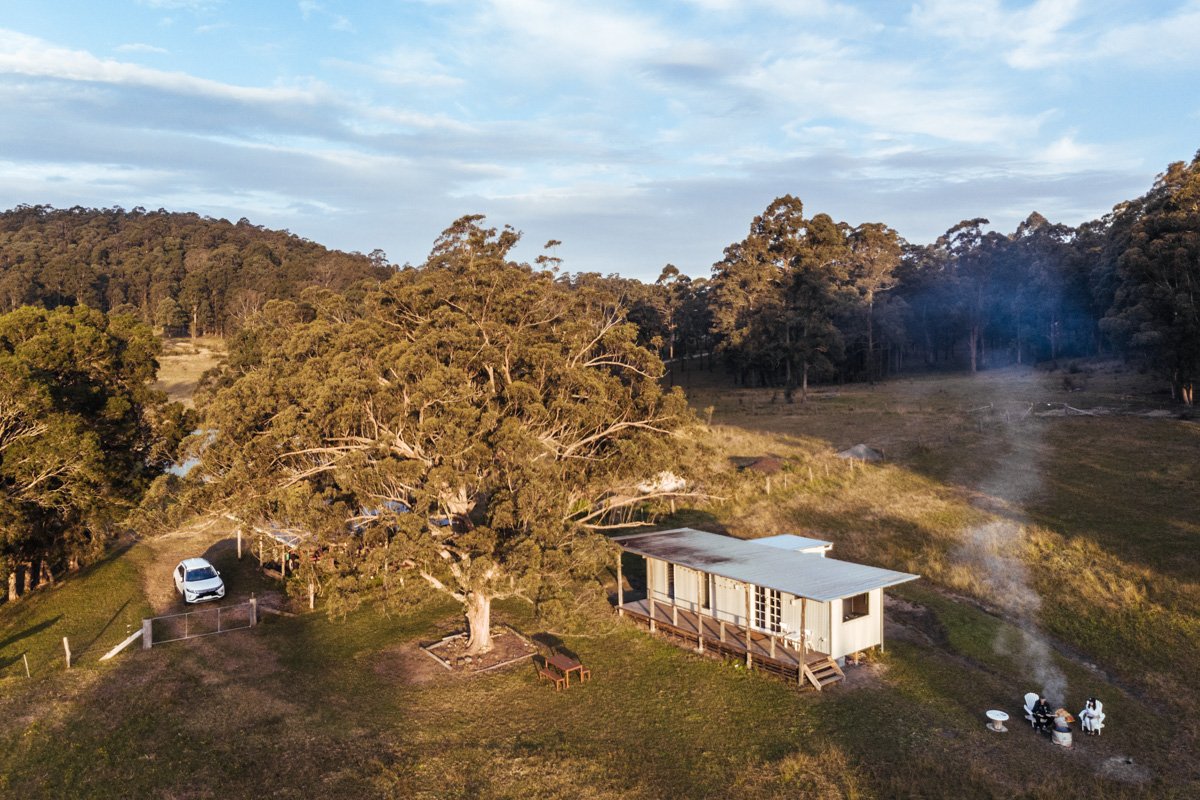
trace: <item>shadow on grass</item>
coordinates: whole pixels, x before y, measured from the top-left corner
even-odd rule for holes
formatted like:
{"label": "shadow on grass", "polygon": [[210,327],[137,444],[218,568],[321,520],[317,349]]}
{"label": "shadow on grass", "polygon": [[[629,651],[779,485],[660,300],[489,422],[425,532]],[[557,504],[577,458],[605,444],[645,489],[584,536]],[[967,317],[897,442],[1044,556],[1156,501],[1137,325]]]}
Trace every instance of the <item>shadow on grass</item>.
{"label": "shadow on grass", "polygon": [[78,651],[80,655],[89,651],[93,645],[97,642],[119,617],[126,608],[130,605],[132,598],[127,598],[104,625],[82,648]]}
{"label": "shadow on grass", "polygon": [[[54,625],[63,617],[60,614],[33,625],[18,633],[11,635],[5,639],[0,641],[0,651],[17,642],[41,632]],[[0,665],[0,667],[5,666],[13,661],[10,661]]]}

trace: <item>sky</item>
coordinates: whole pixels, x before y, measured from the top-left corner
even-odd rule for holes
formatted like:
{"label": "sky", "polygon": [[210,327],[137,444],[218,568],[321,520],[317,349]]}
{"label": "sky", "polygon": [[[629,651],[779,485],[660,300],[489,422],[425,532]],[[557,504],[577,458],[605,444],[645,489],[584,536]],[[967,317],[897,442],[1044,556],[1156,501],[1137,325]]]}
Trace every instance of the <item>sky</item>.
{"label": "sky", "polygon": [[947,0],[856,2],[825,0],[696,0],[621,2],[574,0],[378,0],[374,2],[187,0],[52,0],[0,3],[0,208],[27,205],[164,208],[283,229],[340,250],[384,250],[394,263],[421,263],[440,232],[465,213],[524,233],[516,257],[531,261],[551,239],[562,268],[654,280],[667,262],[703,277],[776,196],[799,196],[809,216],[822,212],[849,223],[885,222],[912,242],[929,242],[961,219],[986,217],[996,231],[1011,232],[1031,211],[1074,226],[1146,192],[1169,163],[1193,158],[1200,142],[1200,0],[1168,2]]}

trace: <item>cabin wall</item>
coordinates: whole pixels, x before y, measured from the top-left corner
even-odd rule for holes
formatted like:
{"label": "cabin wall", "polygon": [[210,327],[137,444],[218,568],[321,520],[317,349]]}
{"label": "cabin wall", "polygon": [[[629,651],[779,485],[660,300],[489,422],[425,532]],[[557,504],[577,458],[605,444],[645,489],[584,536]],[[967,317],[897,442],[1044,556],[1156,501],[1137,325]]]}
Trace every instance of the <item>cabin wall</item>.
{"label": "cabin wall", "polygon": [[830,603],[800,598],[784,593],[783,598],[783,608],[782,623],[787,632],[800,634],[807,629],[810,633],[810,648],[820,652],[827,652],[830,642]]}
{"label": "cabin wall", "polygon": [[716,590],[716,608],[714,614],[715,618],[741,626],[747,625],[746,584],[722,577],[716,576],[715,580]]}
{"label": "cabin wall", "polygon": [[832,657],[838,658],[882,644],[883,589],[876,589],[869,592],[868,611],[866,615],[847,621],[842,620],[842,601],[834,601],[834,625],[833,648],[830,652]]}
{"label": "cabin wall", "polygon": [[675,604],[680,607],[692,611],[699,611],[699,581],[701,573],[693,569],[677,565],[675,565]]}

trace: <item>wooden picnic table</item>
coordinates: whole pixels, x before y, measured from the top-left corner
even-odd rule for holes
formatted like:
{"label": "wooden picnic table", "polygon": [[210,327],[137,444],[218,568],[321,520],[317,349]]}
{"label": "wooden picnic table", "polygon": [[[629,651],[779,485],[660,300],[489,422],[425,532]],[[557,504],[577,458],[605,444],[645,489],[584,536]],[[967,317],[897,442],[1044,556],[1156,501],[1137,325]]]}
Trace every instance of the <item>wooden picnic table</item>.
{"label": "wooden picnic table", "polygon": [[580,683],[590,676],[590,671],[585,668],[580,661],[562,653],[554,653],[547,659],[547,663],[551,665],[563,675],[569,688],[570,682],[570,676],[572,672],[577,672]]}

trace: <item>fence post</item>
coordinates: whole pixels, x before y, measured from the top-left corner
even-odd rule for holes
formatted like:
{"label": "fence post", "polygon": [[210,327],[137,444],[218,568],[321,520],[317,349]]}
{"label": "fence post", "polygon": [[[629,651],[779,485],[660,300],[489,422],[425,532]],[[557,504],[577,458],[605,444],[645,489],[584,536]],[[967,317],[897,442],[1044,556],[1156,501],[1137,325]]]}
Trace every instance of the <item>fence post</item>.
{"label": "fence post", "polygon": [[242,559],[242,532],[239,526],[237,533],[237,557],[239,561]]}
{"label": "fence post", "polygon": [[250,622],[250,626],[253,627],[257,625],[257,602],[255,596],[252,594],[249,600]]}
{"label": "fence post", "polygon": [[70,650],[68,638],[64,636],[63,639],[63,644],[65,653],[66,667],[69,670],[71,666],[71,650]]}
{"label": "fence post", "polygon": [[152,638],[152,619],[144,618],[142,622],[142,646],[145,651],[151,649],[153,643]]}

